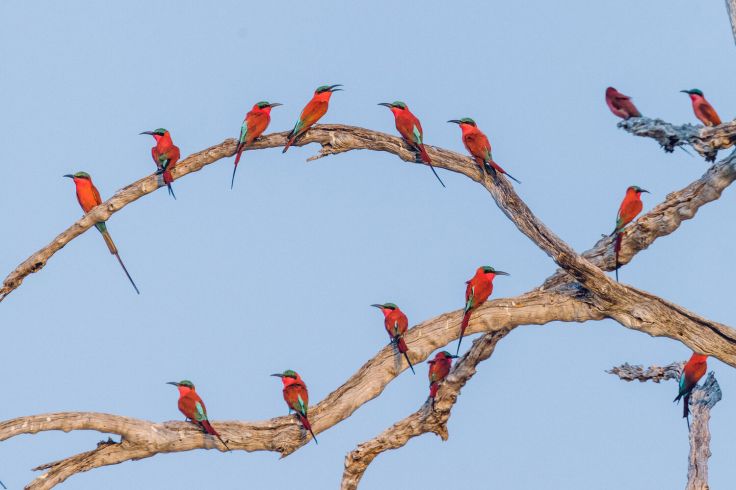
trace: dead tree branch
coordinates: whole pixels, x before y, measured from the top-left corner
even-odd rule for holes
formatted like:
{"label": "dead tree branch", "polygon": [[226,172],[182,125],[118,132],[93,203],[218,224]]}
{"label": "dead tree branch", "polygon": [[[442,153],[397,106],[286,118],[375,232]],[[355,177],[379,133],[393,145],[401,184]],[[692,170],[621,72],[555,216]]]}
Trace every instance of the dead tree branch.
{"label": "dead tree branch", "polygon": [[[695,388],[689,398],[691,419],[689,434],[690,449],[688,459],[688,466],[686,490],[708,490],[708,460],[711,455],[710,448],[710,432],[709,428],[710,412],[717,402],[721,400],[722,393],[713,373],[710,372],[702,385]],[[642,382],[647,381],[653,381],[658,383],[663,380],[679,380],[684,363],[680,362],[663,367],[653,366],[645,370],[639,365],[633,366],[626,363],[621,366],[613,368],[608,372],[617,376],[624,381],[638,380]],[[683,403],[688,402],[686,397]]]}
{"label": "dead tree branch", "polygon": [[426,433],[434,433],[444,440],[448,439],[447,423],[451,414],[451,410],[464,386],[476,372],[477,365],[491,356],[497,343],[510,332],[506,329],[486,334],[475,341],[468,353],[459,360],[445,381],[440,387],[433,410],[427,401],[417,411],[398,422],[374,438],[361,444],[346,456],[341,490],[355,490],[371,462],[382,452],[403,447],[410,439]]}
{"label": "dead tree branch", "polygon": [[736,43],[736,0],[725,0],[726,6],[730,21],[732,29],[732,34]]}

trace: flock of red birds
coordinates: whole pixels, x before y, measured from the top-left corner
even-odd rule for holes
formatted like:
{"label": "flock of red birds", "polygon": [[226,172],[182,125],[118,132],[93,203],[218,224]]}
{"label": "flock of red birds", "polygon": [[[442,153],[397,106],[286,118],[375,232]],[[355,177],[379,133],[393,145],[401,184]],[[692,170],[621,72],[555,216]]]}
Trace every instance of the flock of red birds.
{"label": "flock of red birds", "polygon": [[[429,362],[429,403],[432,408],[440,384],[450,372],[453,358],[459,358],[459,348],[472,313],[492,295],[494,277],[509,274],[489,266],[481,266],[466,284],[465,303],[456,355],[442,350]],[[471,118],[448,120],[460,126],[464,145],[482,171],[495,179],[500,173],[520,183],[493,160],[490,141]],[[408,145],[416,154],[417,160],[428,164],[444,188],[444,184],[432,165],[424,144],[421,124],[403,101],[379,104],[390,109],[394,116],[397,130]],[[243,152],[258,139],[269,126],[271,109],[282,104],[262,101],[255,104],[244,119],[237,144],[231,187],[234,183],[235,173]],[[341,84],[318,87],[289,134],[283,152],[303,138],[306,133],[327,111],[331,96]],[[151,151],[157,170],[172,197],[176,198],[172,186],[174,179],[171,173],[181,156],[179,149],[173,142],[169,131],[161,128],[141,133],[153,136],[156,144]],[[216,436],[227,449],[230,449],[208,420],[206,408],[191,381],[169,382],[179,389],[178,407],[187,419],[196,424],[206,433]],[[289,411],[293,410],[304,429],[310,432],[316,442],[308,416],[308,393],[306,385],[298,373],[292,370],[272,375],[282,378],[283,396]],[[395,349],[406,361],[409,368],[414,372],[404,335],[408,329],[408,317],[393,303],[371,305],[382,310],[386,330]],[[619,254],[623,230],[642,210],[641,193],[649,192],[637,186],[630,186],[620,206],[614,230],[611,236],[615,236],[616,276],[618,281]],[[691,392],[707,370],[707,356],[694,353],[683,369],[676,401],[684,398],[684,417],[688,416],[688,403]],[[64,176],[73,179],[80,207],[87,213],[102,202],[99,193],[86,171]],[[629,97],[610,87],[606,91],[606,103],[614,115],[624,119],[642,116]],[[716,112],[698,89],[684,91],[690,95],[696,117],[707,126],[720,125],[721,121]],[[137,293],[138,289],[121,259],[104,221],[95,225],[102,235],[111,253],[115,255]]]}

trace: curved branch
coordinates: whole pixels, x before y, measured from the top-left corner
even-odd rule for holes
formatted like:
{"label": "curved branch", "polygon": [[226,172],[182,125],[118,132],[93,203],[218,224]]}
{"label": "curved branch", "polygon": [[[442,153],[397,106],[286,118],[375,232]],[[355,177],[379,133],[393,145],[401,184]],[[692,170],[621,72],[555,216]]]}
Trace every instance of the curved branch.
{"label": "curved branch", "polygon": [[655,139],[666,152],[673,152],[675,147],[690,146],[709,162],[713,162],[719,150],[730,148],[736,141],[736,122],[729,122],[713,127],[696,126],[691,124],[675,125],[662,120],[645,117],[639,117],[620,121],[617,126],[637,136]]}
{"label": "curved branch", "polygon": [[736,43],[736,0],[725,0],[727,11],[729,16],[730,22],[732,29],[732,34]]}
{"label": "curved branch", "polygon": [[618,376],[621,380],[628,381],[632,381],[637,380],[641,382],[652,381],[656,383],[673,379],[678,380],[684,364],[683,362],[675,362],[665,366],[651,366],[645,370],[642,365],[630,365],[629,362],[605,372]]}
{"label": "curved branch", "polygon": [[426,433],[435,433],[444,440],[448,439],[447,423],[451,414],[451,410],[464,386],[476,372],[477,365],[491,356],[497,343],[509,333],[510,329],[503,329],[492,333],[486,334],[474,342],[470,350],[457,363],[439,389],[433,410],[427,400],[417,411],[390,427],[374,438],[361,444],[345,457],[345,466],[341,486],[341,490],[355,490],[371,462],[382,452],[403,447],[410,439]]}

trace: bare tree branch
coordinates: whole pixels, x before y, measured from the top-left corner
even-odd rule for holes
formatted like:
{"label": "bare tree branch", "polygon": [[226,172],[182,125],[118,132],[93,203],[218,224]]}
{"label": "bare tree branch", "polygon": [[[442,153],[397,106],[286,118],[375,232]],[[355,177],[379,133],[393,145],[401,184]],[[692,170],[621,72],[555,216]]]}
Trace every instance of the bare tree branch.
{"label": "bare tree branch", "polygon": [[613,374],[625,381],[630,381],[637,380],[641,382],[652,381],[656,383],[673,379],[678,380],[684,364],[683,362],[675,362],[663,367],[655,366],[651,366],[645,370],[642,365],[631,365],[627,363],[617,367],[613,367],[608,373]]}
{"label": "bare tree branch", "polygon": [[426,433],[435,433],[444,440],[448,439],[447,423],[450,417],[452,409],[463,387],[476,372],[477,365],[491,356],[498,341],[507,335],[510,330],[505,329],[486,334],[474,341],[472,348],[457,363],[439,389],[433,410],[427,400],[417,411],[390,427],[374,438],[361,444],[346,456],[341,490],[355,490],[371,462],[382,452],[403,447],[410,439]]}
{"label": "bare tree branch", "polygon": [[686,124],[677,126],[659,119],[653,119],[646,117],[639,117],[620,121],[617,126],[637,136],[646,137],[654,139],[668,152],[673,152],[675,147],[689,145],[709,162],[715,161],[718,150],[730,148],[736,141],[736,122],[729,122],[713,127],[706,127],[699,125]]}
{"label": "bare tree branch", "polygon": [[[688,459],[688,466],[686,490],[708,490],[708,460],[711,455],[710,448],[710,433],[709,429],[710,411],[721,398],[721,391],[712,371],[706,378],[703,384],[694,388],[690,396],[685,398],[682,403],[690,403],[691,420],[689,434],[690,449]],[[645,370],[641,365],[632,366],[626,363],[621,366],[613,368],[608,372],[617,376],[624,381],[638,380],[642,382],[651,381],[658,383],[663,380],[679,380],[685,362],[676,362],[663,367],[653,366]]]}
{"label": "bare tree branch", "polygon": [[732,33],[734,37],[734,41],[736,42],[736,0],[725,0],[726,6],[730,21],[732,29]]}

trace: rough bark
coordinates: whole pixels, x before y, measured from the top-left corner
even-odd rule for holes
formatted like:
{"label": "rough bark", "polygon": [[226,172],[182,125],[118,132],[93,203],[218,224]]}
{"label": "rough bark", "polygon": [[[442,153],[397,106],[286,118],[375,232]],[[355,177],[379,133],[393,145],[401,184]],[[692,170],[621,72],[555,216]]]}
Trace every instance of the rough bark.
{"label": "rough bark", "polygon": [[[708,460],[711,455],[710,448],[710,432],[709,428],[710,412],[717,402],[721,400],[722,394],[713,372],[710,372],[703,383],[695,388],[689,398],[691,421],[689,427],[689,437],[690,449],[688,457],[688,466],[686,490],[708,490]],[[617,376],[624,381],[640,380],[640,382],[653,381],[658,383],[663,380],[679,380],[684,363],[680,362],[663,367],[653,366],[645,370],[640,365],[632,366],[627,363],[621,366],[613,368],[608,372]],[[682,402],[687,404],[687,398]]]}
{"label": "rough bark", "polygon": [[673,152],[675,147],[681,147],[690,146],[710,163],[714,161],[719,150],[730,148],[736,141],[736,122],[727,122],[718,126],[710,127],[689,124],[679,125],[674,125],[659,119],[653,119],[646,117],[626,119],[618,123],[618,127],[637,136],[652,138],[656,140],[666,152]]}
{"label": "rough bark", "polygon": [[443,440],[447,440],[449,436],[447,426],[451,411],[463,387],[476,372],[477,365],[491,356],[498,341],[508,334],[509,329],[503,329],[496,332],[486,334],[474,341],[473,346],[456,364],[439,389],[433,409],[428,400],[415,412],[390,427],[374,438],[361,444],[345,457],[345,466],[341,486],[341,490],[355,490],[371,462],[381,453],[402,447],[411,439],[426,433],[435,433]]}
{"label": "rough bark", "polygon": [[736,0],[725,0],[727,10],[729,17],[733,36],[736,44]]}

